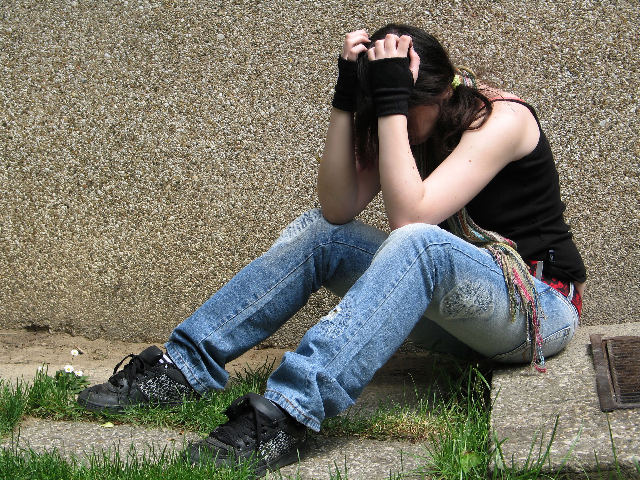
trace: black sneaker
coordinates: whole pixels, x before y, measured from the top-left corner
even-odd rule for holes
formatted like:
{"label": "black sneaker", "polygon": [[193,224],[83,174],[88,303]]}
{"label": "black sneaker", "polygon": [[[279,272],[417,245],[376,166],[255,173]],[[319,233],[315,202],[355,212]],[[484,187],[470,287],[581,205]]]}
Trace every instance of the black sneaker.
{"label": "black sneaker", "polygon": [[[130,354],[115,366],[113,374],[106,383],[89,387],[78,395],[77,402],[84,407],[90,410],[104,410],[112,412],[121,412],[128,406],[145,404],[169,406],[182,404],[185,397],[198,396],[180,370],[173,363],[159,363],[163,356],[162,350],[154,345],[146,349],[138,355]],[[132,359],[120,372],[116,371],[128,357]]]}
{"label": "black sneaker", "polygon": [[278,406],[260,395],[250,393],[235,400],[224,413],[230,421],[218,427],[205,439],[190,445],[185,453],[188,460],[194,463],[202,463],[206,461],[213,461],[220,466],[234,466],[241,462],[250,462],[254,467],[255,474],[261,477],[269,470],[274,470],[297,461],[306,437],[306,427],[298,422]]}

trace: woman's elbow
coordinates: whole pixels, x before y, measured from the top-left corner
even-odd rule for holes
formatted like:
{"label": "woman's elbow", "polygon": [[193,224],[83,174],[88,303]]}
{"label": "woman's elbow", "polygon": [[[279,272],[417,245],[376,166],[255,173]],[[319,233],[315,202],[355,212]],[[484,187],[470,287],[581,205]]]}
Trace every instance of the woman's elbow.
{"label": "woman's elbow", "polygon": [[345,207],[344,203],[337,199],[333,196],[319,190],[318,193],[318,197],[322,214],[325,220],[330,223],[338,225],[347,223],[352,220],[355,216],[349,209]]}
{"label": "woman's elbow", "polygon": [[323,216],[326,221],[332,224],[339,225],[347,223],[353,219],[353,217],[348,215],[343,212],[337,211],[333,211],[330,209],[326,209],[323,207],[321,207],[321,211]]}
{"label": "woman's elbow", "polygon": [[389,224],[390,230],[393,231],[395,230],[414,223],[418,223],[420,222],[404,221],[391,221],[390,219]]}
{"label": "woman's elbow", "polygon": [[401,218],[389,219],[389,226],[392,231],[405,226],[413,224],[420,224],[437,225],[440,223],[434,221],[430,218],[425,218],[403,217]]}

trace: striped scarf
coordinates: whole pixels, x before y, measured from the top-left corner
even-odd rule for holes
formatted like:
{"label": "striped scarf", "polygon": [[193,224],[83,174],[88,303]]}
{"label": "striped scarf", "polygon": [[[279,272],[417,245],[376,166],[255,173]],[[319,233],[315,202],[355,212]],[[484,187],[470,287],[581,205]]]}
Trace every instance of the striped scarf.
{"label": "striped scarf", "polygon": [[[531,274],[527,265],[517,251],[515,242],[495,232],[483,229],[476,224],[469,215],[465,207],[446,220],[451,233],[476,246],[486,249],[493,257],[502,270],[509,297],[509,304],[511,319],[515,321],[519,312],[523,313],[527,321],[527,341],[531,346],[531,364],[540,372],[546,372],[544,356],[542,350],[542,338],[540,330],[541,317],[544,318],[544,313],[541,308],[536,288]],[[418,169],[423,180],[430,173],[427,163],[425,144],[412,147]]]}
{"label": "striped scarf", "polygon": [[523,313],[527,320],[527,340],[531,346],[532,365],[539,371],[545,372],[545,362],[542,350],[542,337],[540,331],[540,313],[544,318],[544,313],[540,307],[539,299],[532,276],[527,265],[517,251],[515,242],[502,236],[495,232],[485,230],[475,224],[467,212],[465,207],[447,220],[449,228],[452,233],[474,245],[486,249],[493,257],[502,270],[509,297],[510,312],[512,321],[515,321],[519,310]]}

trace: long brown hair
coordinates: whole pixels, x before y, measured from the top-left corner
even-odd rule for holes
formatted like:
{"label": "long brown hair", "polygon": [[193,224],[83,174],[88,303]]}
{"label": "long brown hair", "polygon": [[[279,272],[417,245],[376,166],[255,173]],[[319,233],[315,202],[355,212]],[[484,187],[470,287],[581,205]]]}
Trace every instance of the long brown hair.
{"label": "long brown hair", "polygon": [[[413,47],[420,58],[419,73],[409,100],[409,106],[439,104],[439,114],[432,133],[427,141],[427,147],[430,163],[434,166],[438,164],[456,147],[464,130],[480,128],[492,110],[490,101],[474,86],[461,84],[454,88],[451,96],[445,99],[443,95],[451,86],[456,71],[446,51],[436,38],[418,28],[400,24],[389,24],[375,32],[371,37],[371,42],[384,38],[387,34],[408,35],[412,38]],[[377,121],[369,85],[368,69],[369,61],[365,51],[357,60],[359,84],[355,125],[355,144],[358,161],[363,166],[370,166],[376,161],[378,154],[378,142]]]}

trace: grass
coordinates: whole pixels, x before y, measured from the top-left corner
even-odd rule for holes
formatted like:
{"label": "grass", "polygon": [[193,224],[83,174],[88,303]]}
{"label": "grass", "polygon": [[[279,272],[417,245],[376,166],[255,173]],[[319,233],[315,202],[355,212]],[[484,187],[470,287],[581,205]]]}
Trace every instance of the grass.
{"label": "grass", "polygon": [[106,479],[121,480],[156,479],[195,480],[199,479],[216,480],[241,480],[254,478],[250,466],[244,465],[234,468],[222,469],[209,464],[201,466],[192,466],[184,462],[178,455],[162,453],[155,455],[138,457],[132,449],[123,459],[116,451],[112,456],[107,453],[93,454],[82,462],[75,458],[64,458],[56,451],[37,453],[30,450],[26,451],[13,448],[0,451],[0,480],[28,480],[39,479],[92,480]]}
{"label": "grass", "polygon": [[[434,384],[425,391],[420,391],[414,383],[414,396],[417,401],[405,402],[381,401],[375,410],[351,410],[342,415],[326,419],[322,425],[322,431],[324,435],[340,436],[357,436],[365,438],[382,440],[390,438],[404,439],[413,442],[425,441],[435,434],[442,431],[443,425],[441,414],[446,404],[455,401],[459,387],[458,382],[452,383],[453,378],[464,378],[461,367],[456,376],[443,375],[434,380]],[[437,386],[443,384],[442,389]]]}
{"label": "grass", "polygon": [[[120,414],[87,411],[75,402],[75,395],[81,388],[65,381],[66,376],[49,376],[46,369],[37,372],[32,385],[18,380],[13,386],[0,378],[0,436],[5,436],[15,429],[22,417],[27,416],[57,420],[86,421],[109,421],[115,424],[125,423],[153,427],[168,427],[206,434],[225,421],[224,409],[236,398],[249,392],[264,393],[266,381],[273,368],[273,363],[266,363],[256,369],[246,368],[230,381],[223,392],[214,392],[195,401],[186,402],[180,406],[171,408],[151,407],[133,407]],[[368,438],[388,438],[389,436],[417,441],[426,439],[437,425],[437,417],[432,414],[432,406],[425,395],[420,395],[417,407],[400,404],[381,405],[375,412],[357,413],[326,420],[323,424],[323,435],[356,435]]]}
{"label": "grass", "polygon": [[[545,444],[541,438],[532,440],[529,457],[523,467],[507,465],[501,451],[502,442],[491,438],[489,381],[475,366],[464,366],[455,374],[440,379],[436,384],[445,384],[439,391],[417,392],[418,401],[415,405],[385,404],[373,412],[357,412],[327,420],[323,424],[323,435],[354,435],[370,438],[399,438],[425,442],[425,455],[417,472],[427,478],[441,480],[467,479],[518,480],[542,479],[559,480],[565,478],[562,472],[544,473],[556,429]],[[251,391],[262,393],[274,364],[266,364],[254,370],[246,369],[231,380],[226,389],[174,408],[133,407],[120,415],[89,412],[76,405],[75,393],[84,386],[82,378],[60,374],[49,376],[46,370],[39,371],[31,385],[17,380],[14,384],[0,379],[0,436],[12,435],[23,416],[64,420],[130,423],[154,427],[172,427],[206,434],[225,421],[224,410],[235,398]],[[151,456],[138,457],[132,449],[123,459],[116,453],[93,454],[83,461],[63,457],[55,451],[40,453],[19,449],[12,440],[12,447],[0,450],[0,479],[186,479],[239,479],[252,478],[250,466],[221,471],[209,466],[195,467],[184,463],[177,455],[164,452]],[[349,470],[346,464],[342,466],[335,465],[326,473],[330,479],[348,480]],[[598,477],[616,480],[627,478],[616,462],[616,471]],[[390,479],[403,479],[403,472],[388,475]],[[612,450],[617,461],[613,437],[610,430]],[[268,478],[283,478],[278,474],[269,474]],[[640,465],[635,464],[636,473],[640,476]],[[493,464],[502,468],[490,469]]]}
{"label": "grass", "polygon": [[0,437],[5,436],[12,432],[23,416],[26,410],[29,396],[29,387],[21,381],[16,382],[15,388],[12,388],[10,384],[0,378]]}
{"label": "grass", "polygon": [[204,434],[227,420],[223,412],[234,399],[247,393],[264,391],[266,380],[274,364],[266,363],[257,369],[246,368],[230,381],[225,390],[207,395],[195,401],[186,402],[180,406],[172,408],[150,407],[133,407],[120,414],[87,411],[75,402],[75,394],[84,387],[82,379],[57,372],[52,378],[45,368],[38,371],[31,385],[19,380],[13,385],[0,378],[0,436],[5,436],[13,431],[23,416],[31,416],[56,420],[89,421],[109,421],[115,424],[127,423],[152,427],[169,427],[188,430]]}
{"label": "grass", "polygon": [[[541,449],[534,454],[536,441],[532,441],[528,457],[523,467],[507,466],[501,450],[502,442],[497,439],[492,443],[490,424],[490,410],[487,396],[489,384],[478,370],[469,370],[467,388],[464,401],[450,404],[444,416],[446,426],[440,435],[431,437],[427,447],[429,459],[422,471],[425,475],[445,479],[480,479],[491,478],[495,480],[515,480],[558,479],[563,478],[561,472],[547,474],[542,471],[549,457],[550,449],[556,431],[557,423],[552,432],[551,438],[545,446],[541,443]],[[493,444],[493,449],[488,447]]]}
{"label": "grass", "polygon": [[[211,465],[192,466],[185,463],[178,455],[165,453],[137,456],[135,450],[131,448],[124,459],[117,452],[111,455],[107,453],[93,454],[83,461],[79,461],[76,457],[65,458],[57,451],[38,453],[31,450],[18,450],[14,448],[0,450],[0,480],[37,480],[41,479],[82,480],[195,480],[203,479],[212,480],[245,480],[255,478],[250,465],[241,465],[235,468],[222,469]],[[327,476],[330,480],[348,480],[348,468],[346,464],[341,468],[335,463],[333,468],[328,469]],[[299,473],[284,477],[280,472],[268,472],[264,480],[302,480]],[[403,474],[389,475],[389,480],[400,480]]]}

